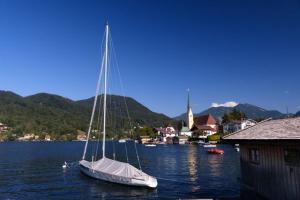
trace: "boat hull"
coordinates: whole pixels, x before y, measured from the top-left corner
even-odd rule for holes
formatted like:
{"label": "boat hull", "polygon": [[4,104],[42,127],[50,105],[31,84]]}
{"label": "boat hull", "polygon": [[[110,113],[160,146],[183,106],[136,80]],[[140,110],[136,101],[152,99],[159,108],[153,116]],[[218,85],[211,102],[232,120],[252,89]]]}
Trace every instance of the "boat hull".
{"label": "boat hull", "polygon": [[156,188],[157,186],[157,181],[154,177],[148,176],[148,178],[147,180],[136,178],[121,176],[103,172],[98,170],[95,170],[85,165],[84,163],[80,162],[79,163],[79,164],[81,172],[88,176],[96,179],[110,182],[120,184],[132,186],[146,187],[151,188]]}
{"label": "boat hull", "polygon": [[202,146],[205,148],[213,148],[217,146],[214,144],[206,144]]}
{"label": "boat hull", "polygon": [[208,152],[206,153],[213,154],[224,154],[224,150],[220,149],[210,149],[206,151]]}

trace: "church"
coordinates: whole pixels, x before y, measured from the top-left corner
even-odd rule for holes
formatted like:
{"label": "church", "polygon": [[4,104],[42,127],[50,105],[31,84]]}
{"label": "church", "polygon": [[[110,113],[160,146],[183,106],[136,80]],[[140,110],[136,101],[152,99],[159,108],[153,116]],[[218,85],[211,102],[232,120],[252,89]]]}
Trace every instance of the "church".
{"label": "church", "polygon": [[192,133],[191,129],[194,123],[193,115],[191,106],[190,105],[190,100],[189,89],[188,91],[188,96],[187,105],[186,122],[187,126],[184,126],[184,122],[182,125],[182,129],[181,127],[180,134],[181,136],[185,136],[192,137]]}
{"label": "church", "polygon": [[194,118],[192,110],[190,103],[190,94],[188,89],[187,109],[186,116],[186,126],[183,125],[179,135],[191,137],[197,135],[198,138],[207,138],[207,136],[217,133],[217,122],[213,116],[209,114],[201,116],[196,117]]}

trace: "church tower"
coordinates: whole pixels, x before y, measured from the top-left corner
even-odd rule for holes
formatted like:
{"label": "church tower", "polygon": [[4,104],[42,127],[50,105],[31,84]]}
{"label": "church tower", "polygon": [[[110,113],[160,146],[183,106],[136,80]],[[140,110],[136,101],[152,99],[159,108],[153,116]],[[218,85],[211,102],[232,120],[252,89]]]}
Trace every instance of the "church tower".
{"label": "church tower", "polygon": [[194,123],[192,110],[190,105],[190,101],[189,88],[188,90],[188,94],[187,109],[187,118],[186,123],[187,121],[187,126],[189,129],[189,131],[192,127]]}

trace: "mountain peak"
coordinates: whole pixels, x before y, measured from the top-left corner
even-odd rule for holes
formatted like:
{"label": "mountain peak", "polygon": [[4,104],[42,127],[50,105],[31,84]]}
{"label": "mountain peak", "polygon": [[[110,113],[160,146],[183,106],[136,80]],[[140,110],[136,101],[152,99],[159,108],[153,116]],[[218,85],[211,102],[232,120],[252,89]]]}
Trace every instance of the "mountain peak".
{"label": "mountain peak", "polygon": [[[248,119],[249,118],[254,119],[263,118],[263,119],[271,117],[276,119],[277,118],[281,118],[285,116],[285,115],[275,110],[267,110],[257,106],[247,103],[240,103],[235,106],[231,107],[220,106],[218,107],[211,107],[199,113],[194,114],[194,116],[197,116],[209,114],[213,115],[216,119],[221,120],[224,114],[230,112],[234,109],[238,110],[245,113]],[[173,119],[181,120],[185,120],[186,113],[183,114]]]}

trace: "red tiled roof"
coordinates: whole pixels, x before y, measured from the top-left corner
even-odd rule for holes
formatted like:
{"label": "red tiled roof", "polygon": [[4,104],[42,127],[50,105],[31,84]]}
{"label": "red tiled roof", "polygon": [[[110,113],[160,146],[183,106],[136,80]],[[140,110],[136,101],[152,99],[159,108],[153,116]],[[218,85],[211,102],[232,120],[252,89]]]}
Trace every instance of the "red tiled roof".
{"label": "red tiled roof", "polygon": [[217,123],[213,116],[209,114],[207,115],[205,115],[197,117],[194,118],[194,124],[199,126],[200,124],[200,126],[203,125],[215,125]]}

